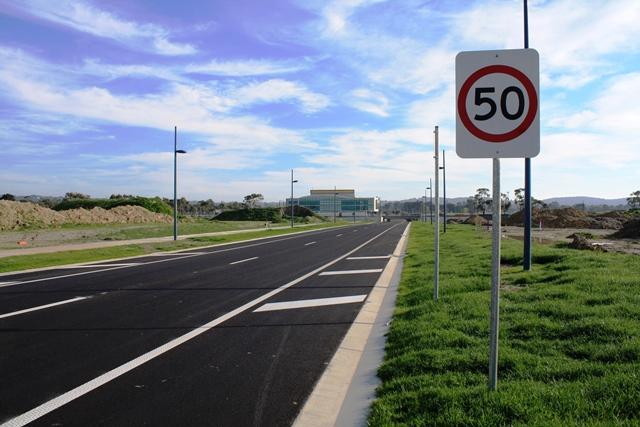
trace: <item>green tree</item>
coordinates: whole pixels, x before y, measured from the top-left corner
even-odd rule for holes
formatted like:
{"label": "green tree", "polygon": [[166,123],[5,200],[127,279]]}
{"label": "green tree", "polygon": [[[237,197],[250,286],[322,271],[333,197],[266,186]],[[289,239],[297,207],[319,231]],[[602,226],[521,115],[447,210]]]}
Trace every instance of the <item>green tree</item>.
{"label": "green tree", "polygon": [[483,216],[486,212],[486,208],[491,204],[489,189],[485,188],[478,188],[474,197],[474,206],[477,212],[482,211]]}
{"label": "green tree", "polygon": [[71,199],[89,199],[91,198],[90,195],[85,194],[77,192],[67,192],[65,195],[64,199],[68,200]]}
{"label": "green tree", "polygon": [[634,192],[633,191],[627,199],[627,203],[631,209],[636,209],[640,208],[640,190],[637,191]]}
{"label": "green tree", "polygon": [[253,193],[244,197],[244,203],[247,208],[255,208],[259,201],[262,201],[264,198],[262,194],[257,193]]}
{"label": "green tree", "polygon": [[514,201],[518,208],[520,210],[524,209],[524,199],[525,189],[523,188],[519,188],[514,190]]}
{"label": "green tree", "polygon": [[503,193],[501,193],[501,207],[503,211],[503,212],[507,212],[511,206],[512,203],[507,194]]}

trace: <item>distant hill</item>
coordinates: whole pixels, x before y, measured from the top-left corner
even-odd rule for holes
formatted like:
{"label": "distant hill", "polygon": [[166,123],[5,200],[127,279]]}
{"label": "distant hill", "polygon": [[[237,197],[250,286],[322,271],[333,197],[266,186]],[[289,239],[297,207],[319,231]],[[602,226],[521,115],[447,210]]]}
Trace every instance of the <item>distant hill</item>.
{"label": "distant hill", "polygon": [[572,197],[557,197],[545,199],[544,200],[545,203],[549,204],[553,202],[556,202],[561,205],[566,206],[573,206],[577,204],[584,204],[585,206],[604,205],[614,206],[621,205],[627,205],[627,201],[626,198],[609,199],[592,197],[584,196],[574,196]]}

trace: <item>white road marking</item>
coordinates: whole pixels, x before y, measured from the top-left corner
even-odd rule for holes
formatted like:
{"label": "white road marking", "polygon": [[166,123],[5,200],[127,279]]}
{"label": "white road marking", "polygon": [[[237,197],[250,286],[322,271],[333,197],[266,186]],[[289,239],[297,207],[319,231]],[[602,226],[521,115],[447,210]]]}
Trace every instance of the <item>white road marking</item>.
{"label": "white road marking", "polygon": [[339,237],[343,235],[344,234],[340,234],[336,235],[336,237]]}
{"label": "white road marking", "polygon": [[355,229],[357,230],[353,230],[353,232],[357,232],[359,230]]}
{"label": "white road marking", "polygon": [[48,304],[21,310],[0,315],[0,319],[14,316],[30,312],[44,309],[52,307],[70,303],[86,299],[91,297],[86,296],[84,297],[78,297],[71,299],[60,301],[53,303]]}
{"label": "white road marking", "polygon": [[191,255],[204,255],[208,253],[209,252],[177,252],[167,253],[160,252],[156,253],[153,253],[146,256],[172,256]]}
{"label": "white road marking", "polygon": [[62,266],[58,269],[75,269],[88,268],[111,267],[129,267],[141,265],[144,263],[113,263],[111,264],[88,264],[78,265]]}
{"label": "white road marking", "polygon": [[392,256],[390,255],[387,255],[383,256],[366,256],[352,257],[348,257],[347,260],[359,260],[378,259],[388,259]]}
{"label": "white road marking", "polygon": [[[149,265],[158,263],[174,261],[197,256],[208,255],[237,250],[269,244],[302,237],[307,237],[311,234],[320,234],[329,230],[318,230],[320,231],[300,232],[294,236],[279,238],[262,242],[247,245],[207,252],[190,253],[186,256],[185,253],[175,252],[176,255],[185,255],[180,257],[174,257],[141,263],[141,265]],[[125,268],[131,268],[130,267],[115,267],[69,274],[35,279],[11,282],[4,282],[0,287],[5,287],[46,281],[92,274]],[[47,271],[65,268],[65,266],[54,266],[49,270],[44,270]],[[20,274],[20,272],[15,272],[14,274]]]}
{"label": "white road marking", "polygon": [[256,256],[257,257],[253,257],[237,261],[229,263],[229,265],[233,265],[237,264],[242,263],[253,260],[260,258]]}
{"label": "white road marking", "polygon": [[346,275],[353,274],[374,273],[378,273],[383,271],[383,269],[365,269],[361,270],[351,270],[333,271],[329,271],[323,272],[319,274],[320,276],[327,275]]}
{"label": "white road marking", "polygon": [[354,249],[314,270],[259,297],[211,321],[148,352],[69,391],[3,423],[0,427],[21,427],[55,410],[134,369],[139,366],[169,351],[249,309],[327,268],[354,253],[395,227],[395,225],[385,230]]}
{"label": "white road marking", "polygon": [[305,246],[313,245],[317,243],[314,241],[312,242],[306,243]]}
{"label": "white road marking", "polygon": [[253,311],[256,312],[260,312],[282,310],[302,308],[323,306],[343,304],[356,303],[362,302],[366,299],[367,295],[360,295],[341,297],[324,298],[282,302],[272,303],[266,304]]}
{"label": "white road marking", "polygon": [[11,286],[16,285],[22,283],[20,282],[14,281],[12,282],[0,282],[0,287]]}

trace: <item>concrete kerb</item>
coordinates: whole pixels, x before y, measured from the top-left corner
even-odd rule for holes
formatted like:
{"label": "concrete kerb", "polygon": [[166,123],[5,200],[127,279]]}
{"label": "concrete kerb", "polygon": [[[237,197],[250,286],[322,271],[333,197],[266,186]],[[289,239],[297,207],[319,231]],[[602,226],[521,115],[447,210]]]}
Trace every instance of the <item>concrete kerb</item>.
{"label": "concrete kerb", "polygon": [[[214,244],[210,245],[196,246],[189,248],[167,251],[156,252],[156,253],[171,254],[183,252],[191,252],[195,250],[226,246],[241,243],[251,242],[279,237],[290,236],[317,231],[332,229],[336,229],[348,227],[352,227],[354,224],[348,224],[344,225],[332,226],[317,229],[306,230],[274,236],[268,236],[231,242]],[[56,265],[52,266],[25,270],[19,270],[0,273],[0,277],[18,274],[29,273],[50,270],[67,268],[77,266],[84,266],[117,261],[128,260],[152,256],[155,253],[149,253],[141,255],[92,261],[80,263]],[[192,237],[204,236],[202,234],[191,235],[183,236],[183,240]],[[123,244],[122,246],[139,244],[140,242],[133,241],[130,243]],[[263,231],[266,229],[255,229],[251,230],[242,230],[247,232],[254,231]],[[206,236],[211,233],[205,233]]]}
{"label": "concrete kerb", "polygon": [[379,383],[376,372],[384,357],[384,337],[392,314],[402,267],[402,258],[405,252],[410,227],[410,223],[406,228],[394,251],[393,255],[375,285],[365,303],[322,376],[304,405],[293,425],[295,427],[365,426],[369,408],[375,396],[375,389]]}

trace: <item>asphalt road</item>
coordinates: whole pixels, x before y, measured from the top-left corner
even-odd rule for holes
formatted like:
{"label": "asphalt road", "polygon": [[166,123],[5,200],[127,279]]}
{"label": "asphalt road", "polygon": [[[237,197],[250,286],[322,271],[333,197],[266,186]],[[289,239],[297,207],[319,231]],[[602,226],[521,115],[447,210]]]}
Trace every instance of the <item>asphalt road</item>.
{"label": "asphalt road", "polygon": [[83,266],[0,277],[0,424],[5,425],[128,426],[146,425],[275,426],[291,425],[338,346],[386,264],[406,226],[405,221],[352,226],[224,246]]}

